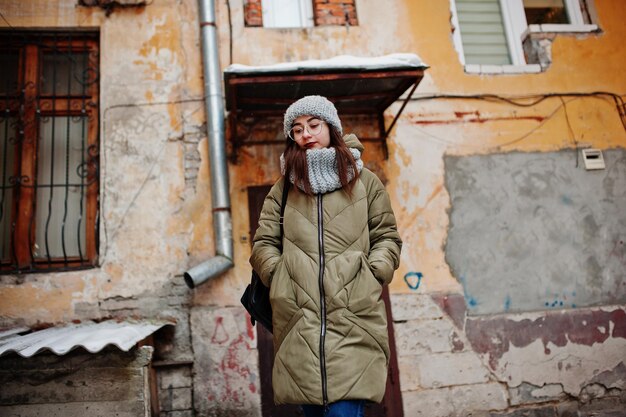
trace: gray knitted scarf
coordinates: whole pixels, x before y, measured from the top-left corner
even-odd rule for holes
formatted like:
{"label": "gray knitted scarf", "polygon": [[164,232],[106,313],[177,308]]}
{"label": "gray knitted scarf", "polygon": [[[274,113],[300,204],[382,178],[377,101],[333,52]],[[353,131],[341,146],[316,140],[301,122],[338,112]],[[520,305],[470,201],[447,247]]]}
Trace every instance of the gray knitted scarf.
{"label": "gray knitted scarf", "polygon": [[[306,155],[309,179],[312,191],[316,194],[323,194],[338,189],[342,187],[338,173],[336,161],[336,151],[334,147],[319,149],[312,149],[306,150]],[[356,162],[357,169],[360,173],[363,167],[363,163],[360,151],[354,148],[349,148]],[[285,176],[285,168],[284,155],[281,154],[280,158],[281,172]],[[348,172],[348,180],[351,181],[355,174],[351,168]],[[294,184],[295,176],[292,171],[290,175],[290,182]],[[303,184],[295,184],[302,190],[304,190]]]}

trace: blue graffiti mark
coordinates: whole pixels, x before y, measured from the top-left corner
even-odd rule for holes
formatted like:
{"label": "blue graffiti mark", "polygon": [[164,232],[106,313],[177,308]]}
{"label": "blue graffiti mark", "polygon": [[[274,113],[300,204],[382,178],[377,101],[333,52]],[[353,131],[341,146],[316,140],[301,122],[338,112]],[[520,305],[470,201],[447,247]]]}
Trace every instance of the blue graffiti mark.
{"label": "blue graffiti mark", "polygon": [[507,311],[510,309],[511,303],[511,298],[508,294],[505,300],[504,306],[504,310]]}
{"label": "blue graffiti mark", "polygon": [[575,308],[576,304],[567,299],[568,297],[573,298],[576,296],[576,291],[568,291],[563,291],[562,295],[555,293],[548,295],[550,299],[544,302],[545,307],[551,308],[568,307],[568,303],[571,308]]}
{"label": "blue graffiti mark", "polygon": [[420,286],[423,275],[421,272],[409,272],[404,275],[404,280],[408,287],[413,290],[417,290]]}
{"label": "blue graffiti mark", "polygon": [[478,306],[478,301],[467,292],[467,285],[465,276],[461,276],[460,279],[463,288],[464,298],[466,299],[468,307],[472,308]]}
{"label": "blue graffiti mark", "polygon": [[[559,307],[563,307],[565,304],[563,300],[556,299],[551,302],[546,302],[543,304],[547,307],[552,307],[550,308]],[[574,305],[576,304],[571,304],[572,307],[576,306]]]}
{"label": "blue graffiti mark", "polygon": [[561,198],[561,202],[566,205],[572,205],[573,203],[573,201],[568,196],[562,195]]}

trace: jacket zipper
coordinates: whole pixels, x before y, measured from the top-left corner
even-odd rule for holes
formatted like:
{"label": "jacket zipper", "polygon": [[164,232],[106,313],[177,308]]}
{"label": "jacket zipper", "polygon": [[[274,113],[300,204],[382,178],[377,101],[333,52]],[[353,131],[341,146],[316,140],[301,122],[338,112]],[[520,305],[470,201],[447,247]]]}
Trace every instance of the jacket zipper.
{"label": "jacket zipper", "polygon": [[323,283],[325,265],[324,254],[323,227],[322,195],[318,194],[317,198],[318,204],[318,235],[320,268],[319,273],[320,308],[321,316],[320,341],[319,347],[320,355],[320,366],[322,381],[322,386],[323,404],[326,411],[328,406],[327,383],[327,378],[325,360],[325,352],[324,348],[326,331],[326,312],[325,293]]}

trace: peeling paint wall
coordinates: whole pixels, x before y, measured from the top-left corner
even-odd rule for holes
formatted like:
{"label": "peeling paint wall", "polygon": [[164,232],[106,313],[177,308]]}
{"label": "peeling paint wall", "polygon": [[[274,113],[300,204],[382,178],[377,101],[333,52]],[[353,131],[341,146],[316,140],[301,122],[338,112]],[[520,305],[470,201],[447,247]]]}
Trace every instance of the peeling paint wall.
{"label": "peeling paint wall", "polygon": [[[588,306],[545,306],[543,280],[531,289],[519,288],[520,310],[512,301],[508,312],[502,287],[484,285],[477,294],[485,310],[476,318],[459,270],[475,247],[468,236],[454,235],[455,216],[466,214],[446,176],[468,173],[458,167],[465,164],[489,179],[494,190],[503,187],[517,206],[524,201],[496,162],[519,152],[541,160],[556,156],[558,161],[572,158],[577,147],[591,146],[624,154],[626,134],[612,98],[591,93],[601,91],[622,95],[626,92],[624,40],[626,11],[621,0],[594,1],[600,33],[554,36],[550,66],[540,74],[465,74],[453,44],[449,1],[399,0],[380,2],[355,1],[359,26],[332,26],[303,29],[268,29],[244,26],[244,0],[216,1],[221,66],[233,63],[259,65],[340,55],[375,56],[399,52],[415,52],[431,67],[388,139],[389,159],[384,160],[381,145],[368,142],[364,160],[386,181],[404,244],[400,268],[390,286],[405,416],[520,415],[570,416],[580,411],[624,409],[624,293],[616,293],[614,298],[585,296]],[[183,285],[182,272],[214,255],[207,143],[196,0],[155,0],[144,6],[106,10],[77,6],[77,1],[5,0],[0,6],[2,14],[14,28],[97,28],[100,33],[100,143],[101,167],[99,267],[75,272],[0,277],[0,328],[112,317],[155,317],[176,319],[174,335],[156,345],[162,416],[216,415],[261,416],[255,330],[238,304],[240,295],[251,274],[247,187],[273,183],[279,176],[278,158],[283,145],[243,145],[229,166],[235,258],[233,270],[191,292]],[[281,139],[280,118],[239,126],[250,138]],[[594,213],[598,226],[613,224],[612,233],[623,234],[622,217],[612,215],[605,224],[597,210],[608,207],[604,202]],[[506,259],[492,239],[479,242],[501,265]],[[346,131],[367,132],[367,122],[346,119]],[[577,195],[597,193],[586,171]],[[578,276],[588,294],[596,290],[590,276],[583,271]],[[397,101],[384,115],[388,125],[402,104]],[[521,161],[519,172],[533,176],[532,164]],[[505,96],[519,103],[484,98],[487,94]],[[503,271],[499,282],[511,286],[513,277]],[[616,171],[615,187],[624,182],[625,173]],[[471,283],[490,284],[478,272]],[[565,242],[571,257],[579,253],[571,242]],[[446,252],[447,244],[455,244],[453,261]],[[519,219],[509,214],[504,219],[514,225]],[[444,99],[443,94],[475,97]],[[471,211],[482,214],[482,207],[475,203]],[[475,161],[486,161],[484,171]]]}
{"label": "peeling paint wall", "polygon": [[540,315],[532,314],[516,317],[499,317],[471,319],[466,322],[467,336],[474,350],[484,358],[500,380],[505,381],[512,387],[517,387],[524,383],[540,386],[547,384],[560,384],[562,392],[575,397],[581,396],[581,390],[594,381],[601,366],[607,374],[613,374],[615,379],[605,387],[623,390],[623,385],[618,382],[624,378],[624,350],[626,346],[626,314],[623,309],[608,306],[602,309],[585,310],[572,312],[564,311]]}
{"label": "peeling paint wall", "polygon": [[[0,296],[1,313],[5,323],[57,322],[74,319],[80,309],[91,308],[90,315],[109,316],[106,302],[117,297],[142,299],[142,295],[172,293],[175,278],[200,257],[190,258],[189,252],[209,251],[211,244],[209,203],[208,166],[191,163],[206,157],[206,138],[200,69],[195,4],[193,0],[174,7],[174,2],[156,1],[149,7],[119,9],[107,17],[102,9],[76,6],[74,1],[51,2],[27,1],[3,1],[3,14],[14,28],[44,27],[61,29],[74,27],[99,28],[101,37],[100,100],[101,189],[100,194],[100,248],[98,269],[57,274],[41,274],[2,278],[4,284]],[[157,311],[161,307],[147,306],[146,311]],[[143,309],[139,300],[131,308]],[[128,33],[128,27],[136,28],[131,37]]]}
{"label": "peeling paint wall", "polygon": [[157,0],[141,7],[113,8],[109,14],[101,8],[79,6],[77,0],[49,1],[2,1],[0,11],[13,28],[42,28],[51,29],[94,28],[100,32],[100,103],[100,225],[99,260],[96,268],[82,271],[0,277],[0,327],[29,326],[45,326],[77,320],[139,317],[168,319],[176,322],[175,330],[167,340],[158,340],[153,361],[156,365],[161,409],[164,413],[191,413],[193,408],[191,374],[194,355],[191,345],[189,310],[192,294],[183,282],[182,272],[204,259],[212,252],[212,240],[207,158],[207,148],[196,1]]}

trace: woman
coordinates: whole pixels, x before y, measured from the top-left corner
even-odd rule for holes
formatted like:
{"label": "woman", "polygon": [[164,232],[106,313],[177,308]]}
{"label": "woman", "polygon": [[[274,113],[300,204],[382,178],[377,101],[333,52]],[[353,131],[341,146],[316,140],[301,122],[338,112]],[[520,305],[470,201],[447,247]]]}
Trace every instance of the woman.
{"label": "woman", "polygon": [[[273,310],[274,348],[273,389],[276,404],[301,404],[306,416],[361,417],[365,401],[381,402],[385,391],[389,354],[385,308],[381,297],[382,285],[389,283],[399,263],[401,244],[389,198],[380,180],[360,161],[363,147],[354,135],[342,136],[342,127],[335,106],[322,96],[307,96],[293,103],[284,114],[284,131],[287,144],[281,159],[282,177],[273,187],[264,201],[250,261],[266,286],[270,287],[270,298]],[[284,214],[284,234],[281,254],[280,229],[281,198],[286,178],[290,186]]]}

